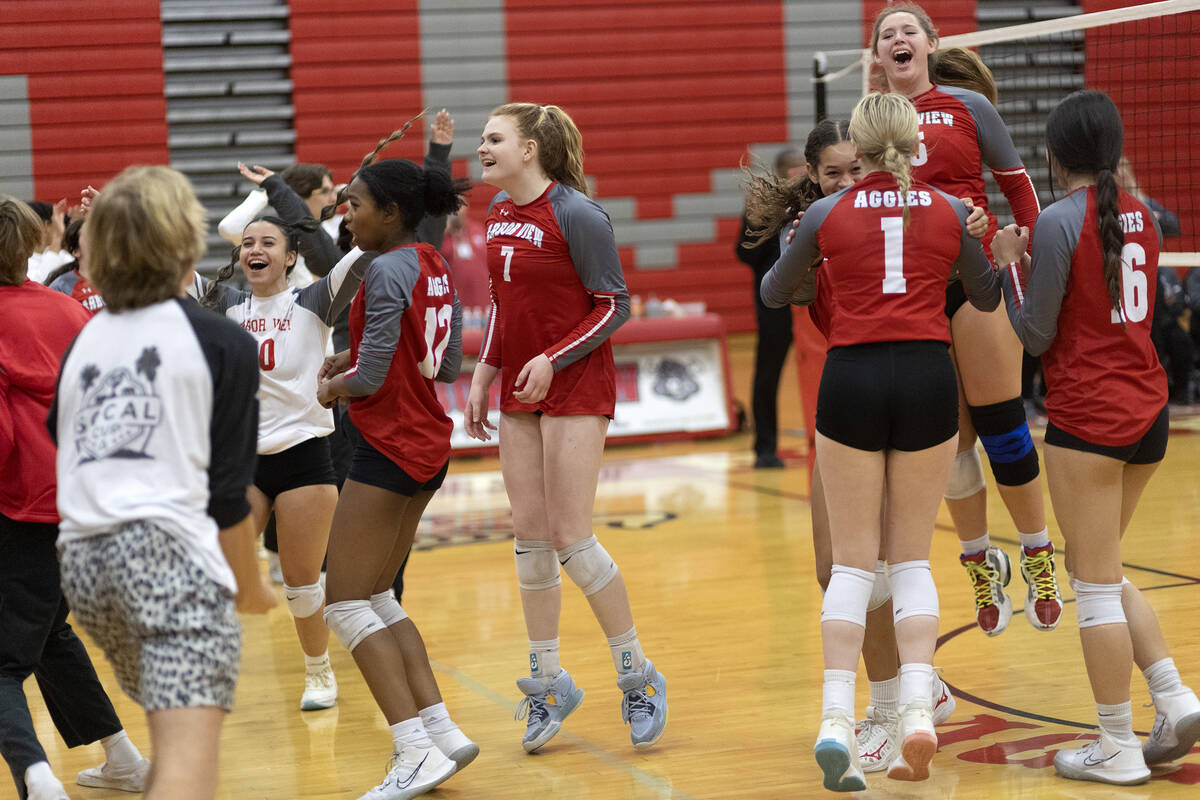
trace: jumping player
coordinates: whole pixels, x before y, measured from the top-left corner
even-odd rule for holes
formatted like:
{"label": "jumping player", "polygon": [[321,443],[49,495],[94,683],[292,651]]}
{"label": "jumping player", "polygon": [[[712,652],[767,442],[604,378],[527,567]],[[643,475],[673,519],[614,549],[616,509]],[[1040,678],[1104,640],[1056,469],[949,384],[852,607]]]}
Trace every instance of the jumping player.
{"label": "jumping player", "polygon": [[650,748],[662,735],[667,717],[665,678],[642,652],[622,575],[592,531],[592,514],[606,431],[615,409],[615,370],[609,338],[629,315],[629,302],[609,217],[588,195],[582,165],[582,136],[568,115],[558,107],[518,102],[493,109],[478,147],[483,181],[500,188],[487,218],[492,306],[479,361],[474,372],[464,423],[469,436],[487,441],[494,426],[487,420],[489,387],[500,372],[500,460],[515,527],[514,553],[530,647],[530,676],[516,682],[525,697],[517,712],[528,716],[523,746],[530,753],[549,741],[584,697],[559,661],[558,624],[561,606],[561,568],[585,595],[608,640],[622,698],[621,710],[635,748]]}
{"label": "jumping player", "polygon": [[[1041,355],[1048,385],[1045,448],[1048,487],[1056,516],[1068,545],[1068,572],[1075,595],[1084,658],[1097,706],[1100,737],[1081,750],[1060,750],[1053,763],[1064,777],[1120,784],[1142,783],[1150,778],[1149,766],[1184,757],[1200,737],[1200,700],[1182,683],[1153,610],[1135,586],[1122,576],[1120,542],[1144,488],[1164,456],[1168,438],[1167,381],[1150,338],[1161,231],[1152,212],[1139,200],[1118,187],[1115,178],[1122,152],[1123,128],[1117,108],[1103,92],[1085,91],[1069,95],[1047,117],[1046,136],[1053,175],[1068,194],[1040,215],[1033,240],[1032,263],[1024,303],[1010,267],[1023,259],[1030,231],[1009,226],[992,243],[998,261],[1011,265],[1003,274],[1008,316],[1029,353]],[[1157,712],[1149,741],[1140,747],[1133,733],[1129,683],[1134,661],[1143,671]]]}

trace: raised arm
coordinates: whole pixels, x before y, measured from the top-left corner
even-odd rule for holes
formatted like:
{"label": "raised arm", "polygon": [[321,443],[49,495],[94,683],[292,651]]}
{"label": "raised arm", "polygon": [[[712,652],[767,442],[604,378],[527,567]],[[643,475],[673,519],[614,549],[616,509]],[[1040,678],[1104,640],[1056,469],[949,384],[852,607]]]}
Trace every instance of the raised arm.
{"label": "raised arm", "polygon": [[[425,170],[437,169],[451,175],[451,165],[450,154],[453,141],[454,121],[446,109],[442,109],[437,113],[431,126],[432,134],[428,150],[424,159]],[[445,215],[438,216],[425,216],[417,226],[417,241],[429,243],[437,249],[441,249],[444,238],[446,223]]]}
{"label": "raised arm", "polygon": [[364,274],[377,253],[371,252],[364,253],[360,248],[356,247],[338,261],[334,268],[316,282],[300,290],[297,301],[303,307],[313,312],[327,325],[332,327],[336,319],[352,300],[362,282]]}
{"label": "raised arm", "polygon": [[218,224],[218,231],[221,236],[235,246],[240,245],[245,227],[252,221],[261,214],[268,204],[267,192],[259,188],[250,192],[243,202],[226,215]]}
{"label": "raised arm", "polygon": [[996,109],[981,95],[970,93],[968,102],[976,122],[978,141],[983,162],[991,169],[994,178],[1008,201],[1018,226],[1028,227],[1031,231],[1041,210],[1034,186],[1013,143],[1007,127]]}

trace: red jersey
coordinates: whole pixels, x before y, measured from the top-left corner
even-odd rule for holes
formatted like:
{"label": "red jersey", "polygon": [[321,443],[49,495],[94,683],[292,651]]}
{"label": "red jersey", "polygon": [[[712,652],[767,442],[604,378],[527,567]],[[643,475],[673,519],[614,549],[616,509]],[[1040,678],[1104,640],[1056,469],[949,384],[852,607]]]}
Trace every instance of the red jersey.
{"label": "red jersey", "polygon": [[956,198],[970,197],[975,205],[986,210],[990,224],[982,242],[990,258],[990,244],[999,224],[988,207],[982,166],[988,166],[1010,205],[1017,224],[1032,229],[1040,208],[1034,187],[1013,144],[1007,129],[996,110],[984,96],[966,89],[934,85],[930,90],[911,99],[918,112],[920,136],[918,150],[912,161],[914,179],[932,185]]}
{"label": "red jersey", "polygon": [[805,271],[819,256],[824,258],[817,270],[827,270],[831,299],[821,301],[830,315],[827,334],[830,348],[873,342],[932,340],[950,342],[949,325],[944,313],[945,283],[956,266],[974,303],[994,307],[999,301],[999,284],[977,241],[965,232],[966,209],[963,204],[928,185],[914,181],[906,197],[911,219],[907,230],[903,223],[901,194],[894,178],[887,172],[873,172],[851,187],[814,203],[801,220],[794,240],[762,282],[763,303],[775,307],[789,302]]}
{"label": "red jersey", "polygon": [[[601,207],[580,192],[553,182],[538,199],[518,206],[505,192],[498,194],[485,222],[492,307],[479,359],[501,369],[501,412],[538,411],[553,415],[613,415],[616,397],[616,374],[609,337],[629,316],[629,302],[610,220]],[[514,398],[515,382],[526,362],[542,353],[548,357],[556,371],[545,399],[535,404],[522,404]]]}
{"label": "red jersey", "polygon": [[[438,399],[435,384],[447,346],[454,337],[455,295],[448,269],[441,255],[430,244],[420,243],[396,248],[373,259],[351,304],[349,318],[351,369],[346,372],[347,387],[353,393],[350,403],[349,416],[366,440],[414,479],[424,482],[434,477],[449,460],[452,423]],[[379,378],[371,360],[386,366],[386,378]]]}
{"label": "red jersey", "polygon": [[[1095,186],[1077,190],[1044,211],[1034,234],[1032,271],[1022,315],[1026,327],[1051,332],[1049,346],[1029,342],[1041,356],[1047,387],[1046,407],[1049,421],[1073,436],[1104,446],[1125,446],[1143,437],[1168,401],[1167,379],[1151,340],[1160,238],[1152,213],[1140,201],[1120,190],[1119,209],[1125,240],[1122,252],[1122,310],[1125,323],[1112,307],[1103,275],[1102,251],[1096,212]],[[1029,338],[1027,329],[1021,339]]]}

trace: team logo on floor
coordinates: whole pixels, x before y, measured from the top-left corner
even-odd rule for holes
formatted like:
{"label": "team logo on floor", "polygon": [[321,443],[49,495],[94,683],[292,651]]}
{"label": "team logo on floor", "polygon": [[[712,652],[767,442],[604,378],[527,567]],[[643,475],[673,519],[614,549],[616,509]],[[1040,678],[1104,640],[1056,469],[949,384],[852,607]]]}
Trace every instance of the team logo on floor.
{"label": "team logo on floor", "polygon": [[85,395],[82,408],[78,411],[73,422],[73,431],[77,451],[82,457],[80,463],[109,458],[153,458],[145,453],[150,439],[161,420],[161,402],[152,387],[161,360],[155,347],[146,347],[138,358],[133,371],[125,367],[115,368],[102,376],[95,365],[87,364],[80,374]]}

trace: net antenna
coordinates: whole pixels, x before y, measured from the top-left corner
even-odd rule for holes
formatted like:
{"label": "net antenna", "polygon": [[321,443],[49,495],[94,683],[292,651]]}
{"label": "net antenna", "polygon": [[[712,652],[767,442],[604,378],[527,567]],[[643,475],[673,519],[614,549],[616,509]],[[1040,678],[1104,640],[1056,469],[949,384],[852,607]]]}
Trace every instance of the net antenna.
{"label": "net antenna", "polygon": [[[1120,109],[1125,127],[1126,170],[1119,176],[1125,189],[1141,198],[1157,216],[1165,237],[1159,267],[1200,267],[1200,232],[1191,176],[1200,173],[1200,141],[1194,131],[1200,130],[1200,64],[1193,55],[1193,44],[1200,35],[1200,0],[1166,0],[1110,10],[987,29],[940,38],[938,48],[974,47],[995,76],[999,91],[999,109],[1038,191],[1043,207],[1053,201],[1044,145],[1044,125],[1047,114],[1067,93],[1084,88],[1106,91]],[[869,48],[817,51],[812,58],[816,120],[833,113],[848,114],[849,109],[830,110],[826,89],[834,84],[859,78],[859,96],[871,90],[874,63]],[[1006,201],[989,179],[989,205],[1002,224],[1012,221]]]}

